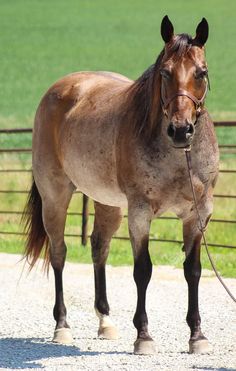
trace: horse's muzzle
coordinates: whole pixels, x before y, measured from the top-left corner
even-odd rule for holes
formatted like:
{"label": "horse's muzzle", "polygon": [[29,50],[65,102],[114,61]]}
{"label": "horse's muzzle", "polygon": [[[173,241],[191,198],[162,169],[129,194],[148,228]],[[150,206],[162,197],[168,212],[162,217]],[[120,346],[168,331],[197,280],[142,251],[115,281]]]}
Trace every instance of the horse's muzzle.
{"label": "horse's muzzle", "polygon": [[194,125],[190,123],[182,126],[176,126],[175,124],[171,123],[170,123],[167,130],[168,137],[172,139],[173,143],[174,146],[182,148],[187,146],[191,144],[194,134],[195,128],[194,130]]}

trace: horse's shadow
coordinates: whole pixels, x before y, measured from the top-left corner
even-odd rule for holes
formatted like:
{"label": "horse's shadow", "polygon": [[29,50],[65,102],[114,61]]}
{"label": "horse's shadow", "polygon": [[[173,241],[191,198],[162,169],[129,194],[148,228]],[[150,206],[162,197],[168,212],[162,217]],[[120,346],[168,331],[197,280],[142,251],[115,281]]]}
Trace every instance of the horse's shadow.
{"label": "horse's shadow", "polygon": [[234,368],[228,368],[222,367],[218,368],[210,367],[198,367],[194,366],[193,368],[197,370],[198,369],[200,369],[206,371],[236,371],[236,369]]}
{"label": "horse's shadow", "polygon": [[[40,360],[48,358],[71,357],[81,356],[85,355],[90,356],[97,356],[101,353],[90,351],[81,351],[78,347],[74,346],[60,345],[44,340],[46,339],[32,338],[0,338],[0,368],[9,369],[44,368]],[[119,352],[107,352],[113,354]]]}

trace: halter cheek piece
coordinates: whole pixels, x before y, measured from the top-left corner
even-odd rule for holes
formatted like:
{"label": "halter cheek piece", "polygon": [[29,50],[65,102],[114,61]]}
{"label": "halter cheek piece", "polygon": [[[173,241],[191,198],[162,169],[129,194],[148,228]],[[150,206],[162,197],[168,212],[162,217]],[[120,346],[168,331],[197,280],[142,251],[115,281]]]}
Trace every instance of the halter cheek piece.
{"label": "halter cheek piece", "polygon": [[205,112],[203,109],[203,104],[208,91],[208,86],[210,91],[210,86],[208,76],[207,77],[207,81],[204,93],[201,99],[196,98],[196,97],[186,90],[182,89],[180,89],[174,94],[168,98],[164,98],[164,96],[162,92],[162,87],[161,90],[161,96],[162,108],[165,115],[166,116],[168,115],[167,110],[168,107],[172,100],[179,96],[185,96],[192,100],[195,105],[196,113],[197,118]]}

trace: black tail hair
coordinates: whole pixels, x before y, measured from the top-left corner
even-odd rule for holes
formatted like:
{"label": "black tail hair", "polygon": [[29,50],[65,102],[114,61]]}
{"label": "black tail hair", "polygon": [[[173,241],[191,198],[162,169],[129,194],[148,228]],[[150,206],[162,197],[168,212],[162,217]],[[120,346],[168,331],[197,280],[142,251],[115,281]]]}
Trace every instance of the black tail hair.
{"label": "black tail hair", "polygon": [[31,190],[30,190],[23,214],[22,218],[22,222],[24,225],[24,231],[27,235],[25,246],[24,256],[27,260],[30,266],[30,271],[37,261],[43,251],[44,262],[43,266],[45,271],[48,271],[49,267],[50,260],[49,253],[49,240],[44,227],[42,216],[42,200],[35,182],[33,178]]}

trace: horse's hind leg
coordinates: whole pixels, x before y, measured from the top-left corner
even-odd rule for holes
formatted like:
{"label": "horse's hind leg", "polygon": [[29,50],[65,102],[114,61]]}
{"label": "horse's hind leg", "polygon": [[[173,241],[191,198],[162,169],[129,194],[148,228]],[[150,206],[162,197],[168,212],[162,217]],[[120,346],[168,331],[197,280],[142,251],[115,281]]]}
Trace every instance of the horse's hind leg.
{"label": "horse's hind leg", "polygon": [[50,261],[54,271],[55,281],[55,304],[53,312],[54,318],[56,322],[56,326],[54,334],[53,341],[64,344],[68,344],[72,342],[72,338],[71,331],[66,319],[66,309],[63,296],[63,283],[62,276],[66,255],[66,246],[64,240],[64,232],[66,219],[67,209],[73,193],[74,187],[67,177],[61,177],[55,181],[51,179],[47,182],[44,182],[44,187],[40,186],[45,190],[41,192],[42,202],[42,210],[44,226],[49,238],[50,248]]}
{"label": "horse's hind leg", "polygon": [[[188,286],[188,311],[186,319],[191,331],[191,334],[189,342],[189,353],[206,353],[211,352],[212,348],[207,339],[203,334],[201,330],[201,320],[199,312],[198,299],[198,287],[201,274],[201,264],[200,260],[201,244],[202,235],[198,227],[199,223],[195,215],[190,219],[184,222],[183,229],[184,247],[186,258],[184,264],[184,273]],[[212,211],[209,207],[202,207],[200,210],[203,225],[206,227]]]}
{"label": "horse's hind leg", "polygon": [[105,266],[109,251],[110,242],[113,235],[119,227],[121,222],[122,216],[120,208],[107,206],[101,204],[95,201],[95,214],[94,229],[91,237],[92,253],[94,268],[95,290],[95,310],[99,320],[99,325],[98,336],[107,339],[118,339],[118,332],[109,316],[109,307],[106,292],[106,285]]}

